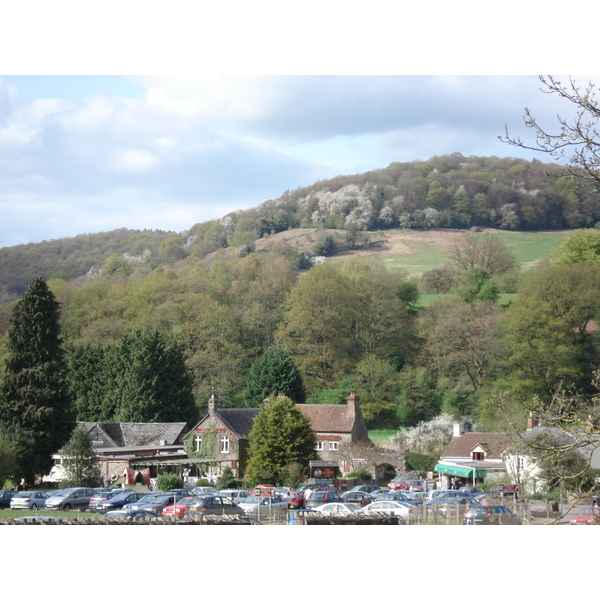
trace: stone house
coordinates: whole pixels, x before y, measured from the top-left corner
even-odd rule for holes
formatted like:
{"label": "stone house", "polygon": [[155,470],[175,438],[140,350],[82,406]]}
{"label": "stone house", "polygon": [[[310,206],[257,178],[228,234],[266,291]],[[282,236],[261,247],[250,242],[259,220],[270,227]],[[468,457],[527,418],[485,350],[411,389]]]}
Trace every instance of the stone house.
{"label": "stone house", "polygon": [[[260,408],[236,408],[222,409],[217,407],[217,401],[213,395],[209,401],[207,414],[187,435],[185,445],[188,457],[198,464],[205,465],[211,475],[220,475],[225,467],[230,467],[236,477],[243,477],[244,469],[248,459],[248,437]],[[316,448],[321,466],[327,465],[343,471],[344,465],[340,465],[339,456],[340,447],[346,444],[362,443],[372,446],[360,408],[358,397],[353,392],[348,397],[345,405],[296,404],[297,408],[309,419],[316,436]]]}

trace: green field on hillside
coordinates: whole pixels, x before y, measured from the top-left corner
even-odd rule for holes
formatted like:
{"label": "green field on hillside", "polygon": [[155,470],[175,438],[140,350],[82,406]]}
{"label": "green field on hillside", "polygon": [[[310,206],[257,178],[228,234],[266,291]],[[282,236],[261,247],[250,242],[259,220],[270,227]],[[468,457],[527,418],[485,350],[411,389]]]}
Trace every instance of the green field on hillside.
{"label": "green field on hillside", "polygon": [[[486,230],[486,234],[499,235],[516,257],[523,269],[528,269],[547,256],[562,243],[569,231],[535,232],[517,232],[494,230]],[[447,254],[439,248],[427,242],[414,240],[408,240],[404,242],[413,252],[409,254],[387,255],[386,264],[391,268],[401,268],[406,270],[410,276],[419,276],[424,272],[434,268],[449,260]]]}

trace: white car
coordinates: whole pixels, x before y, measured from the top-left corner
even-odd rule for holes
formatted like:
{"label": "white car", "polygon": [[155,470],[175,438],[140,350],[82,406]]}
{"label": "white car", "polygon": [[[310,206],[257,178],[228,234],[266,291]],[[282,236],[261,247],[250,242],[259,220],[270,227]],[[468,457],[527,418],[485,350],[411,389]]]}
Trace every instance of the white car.
{"label": "white car", "polygon": [[331,503],[326,503],[314,509],[317,511],[326,514],[336,514],[345,515],[361,511],[361,507],[355,504],[339,502],[333,502]]}
{"label": "white car", "polygon": [[191,490],[193,495],[197,495],[198,496],[208,494],[215,495],[219,493],[214,487],[210,486],[199,486],[201,487],[196,487]]}
{"label": "white car", "polygon": [[373,502],[362,509],[362,512],[369,513],[377,512],[398,515],[406,522],[410,522],[416,520],[416,515],[414,511],[415,506],[413,504],[396,501],[386,500]]}

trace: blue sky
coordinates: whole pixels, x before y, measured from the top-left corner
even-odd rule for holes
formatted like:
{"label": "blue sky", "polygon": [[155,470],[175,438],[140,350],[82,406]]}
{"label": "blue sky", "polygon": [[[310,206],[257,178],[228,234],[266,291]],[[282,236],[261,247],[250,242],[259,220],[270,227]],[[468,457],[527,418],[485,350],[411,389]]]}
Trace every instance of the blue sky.
{"label": "blue sky", "polygon": [[[383,168],[393,162],[423,160],[446,153],[546,158],[511,147],[498,141],[506,122],[514,133],[527,135],[521,119],[525,105],[548,124],[569,108],[539,91],[538,68],[522,71],[523,65],[504,61],[499,71],[487,53],[484,69],[477,67],[481,44],[490,31],[470,35],[468,68],[452,57],[465,57],[466,39],[451,34],[452,45],[432,47],[435,56],[416,60],[430,45],[381,19],[360,36],[348,37],[348,29],[363,26],[363,15],[340,21],[336,29],[317,28],[306,13],[297,14],[300,28],[268,29],[262,20],[254,21],[255,29],[227,28],[227,40],[235,33],[240,44],[234,52],[223,40],[223,31],[201,20],[195,37],[184,35],[192,25],[181,19],[169,35],[168,18],[159,14],[154,21],[135,15],[140,42],[128,32],[107,39],[107,28],[124,27],[119,20],[115,26],[106,11],[97,14],[98,28],[75,31],[66,24],[34,31],[43,52],[20,54],[28,41],[17,33],[0,41],[0,56],[11,56],[0,67],[0,247],[127,227],[184,231],[195,224],[281,196],[282,192],[332,177]],[[378,56],[367,63],[365,47],[387,50],[387,61]],[[449,24],[430,20],[428,32],[444,43],[436,27]],[[161,44],[152,42],[152,28],[161,29]],[[89,46],[72,46],[73,35],[80,45],[84,39]],[[400,60],[410,48],[411,63]],[[370,75],[365,65],[380,67]],[[517,34],[522,25],[511,23]],[[382,38],[391,46],[381,48]],[[449,57],[450,66],[439,61]]]}

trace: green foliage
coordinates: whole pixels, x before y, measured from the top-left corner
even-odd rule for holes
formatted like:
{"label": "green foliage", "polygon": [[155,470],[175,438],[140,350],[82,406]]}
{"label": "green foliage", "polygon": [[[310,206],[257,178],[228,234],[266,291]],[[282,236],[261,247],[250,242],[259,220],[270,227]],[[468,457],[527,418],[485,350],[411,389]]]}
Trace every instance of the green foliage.
{"label": "green foliage", "polygon": [[4,489],[3,485],[5,480],[10,478],[14,478],[17,468],[18,449],[9,435],[0,429],[0,489]]}
{"label": "green foliage", "polygon": [[192,380],[184,361],[182,349],[157,331],[150,333],[136,332],[124,336],[118,344],[105,347],[87,345],[70,348],[68,354],[69,373],[68,380],[78,419],[121,422],[193,422],[198,417],[192,392]]}
{"label": "green foliage", "polygon": [[7,348],[9,353],[6,363],[5,377],[0,390],[0,420],[17,423],[25,432],[34,436],[36,453],[31,463],[21,465],[21,470],[29,483],[33,483],[34,475],[48,473],[53,464],[52,454],[57,451],[67,442],[75,424],[70,407],[70,399],[66,379],[66,371],[60,331],[60,306],[44,281],[40,277],[32,280],[28,290],[12,311]]}
{"label": "green foliage", "polygon": [[345,476],[348,479],[367,480],[371,481],[372,477],[371,473],[365,468],[361,468],[357,470],[349,473]]}
{"label": "green foliage", "polygon": [[228,489],[236,489],[239,482],[235,478],[231,467],[225,466],[217,482],[216,487],[217,490]]}
{"label": "green foliage", "polygon": [[354,389],[354,383],[352,379],[348,377],[345,377],[340,380],[335,387],[316,391],[312,394],[308,400],[308,404],[344,404],[348,396]]}
{"label": "green foliage", "polygon": [[420,454],[413,452],[405,452],[405,457],[409,469],[420,471],[433,471],[433,470],[439,459],[439,457],[424,454]]}
{"label": "green foliage", "polygon": [[471,268],[466,272],[464,285],[457,291],[458,295],[466,302],[470,303],[476,300],[485,300],[490,302],[497,303],[499,296],[499,290],[498,285],[490,276],[487,270],[482,267],[476,266]]}
{"label": "green foliage", "polygon": [[93,448],[92,441],[88,433],[80,427],[76,427],[72,434],[70,439],[63,448],[63,456],[62,465],[65,473],[65,477],[61,483],[65,487],[100,487],[102,484],[102,475],[98,458],[95,454]]}
{"label": "green foliage", "polygon": [[246,477],[250,485],[255,485],[259,483],[271,483],[280,486],[289,476],[288,464],[297,463],[304,467],[308,467],[308,462],[316,457],[315,445],[316,439],[309,419],[303,415],[290,398],[279,396],[270,399],[269,403],[260,410],[254,421],[253,427],[248,437],[249,441],[249,460],[246,472]]}
{"label": "green foliage", "polygon": [[259,359],[253,362],[246,377],[245,402],[246,406],[251,407],[259,406],[265,397],[280,394],[286,395],[296,403],[304,403],[306,396],[302,375],[284,347],[275,345],[268,348]]}
{"label": "green foliage", "polygon": [[557,250],[551,255],[550,259],[551,265],[561,265],[579,263],[588,263],[600,265],[600,232],[596,229],[580,229],[570,233]]}
{"label": "green foliage", "polygon": [[156,478],[156,487],[161,491],[165,492],[171,489],[183,489],[184,483],[182,479],[173,473],[163,473]]}

